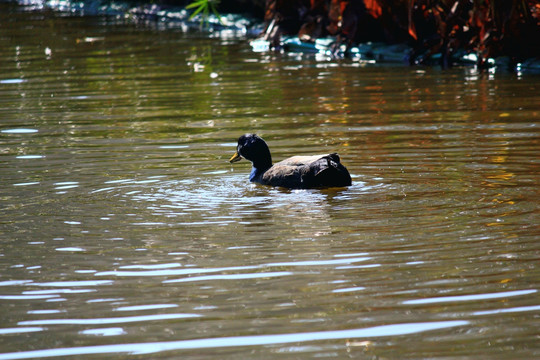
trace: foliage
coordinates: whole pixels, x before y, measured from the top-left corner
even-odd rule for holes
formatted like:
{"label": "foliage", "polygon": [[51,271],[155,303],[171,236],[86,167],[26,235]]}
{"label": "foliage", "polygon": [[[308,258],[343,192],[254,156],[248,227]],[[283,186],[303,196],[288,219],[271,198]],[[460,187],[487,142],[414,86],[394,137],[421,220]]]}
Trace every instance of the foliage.
{"label": "foliage", "polygon": [[419,64],[436,55],[441,59],[441,65],[448,66],[453,55],[460,52],[475,53],[480,66],[487,66],[490,58],[505,56],[510,57],[511,63],[517,63],[528,58],[540,57],[540,4],[537,0],[336,0],[267,0],[265,16],[266,27],[262,37],[276,48],[280,46],[280,36],[285,35],[298,36],[302,41],[311,42],[318,38],[335,37],[337,43],[349,47],[354,44],[369,42],[401,43],[406,42],[412,47],[413,51],[410,56],[411,63]]}
{"label": "foliage", "polygon": [[204,23],[208,23],[208,19],[211,11],[218,19],[222,22],[220,14],[217,10],[217,6],[218,6],[221,0],[195,0],[187,5],[185,9],[195,9],[193,13],[190,15],[189,19],[192,20],[197,15],[201,14],[201,25]]}

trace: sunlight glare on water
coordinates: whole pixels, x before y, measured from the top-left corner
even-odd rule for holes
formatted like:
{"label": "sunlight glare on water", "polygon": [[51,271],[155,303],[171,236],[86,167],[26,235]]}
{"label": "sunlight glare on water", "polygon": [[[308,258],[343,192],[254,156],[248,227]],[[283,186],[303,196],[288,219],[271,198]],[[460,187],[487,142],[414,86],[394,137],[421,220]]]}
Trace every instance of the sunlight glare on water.
{"label": "sunlight glare on water", "polygon": [[[537,74],[484,73],[465,68],[448,69],[361,65],[350,60],[333,60],[251,51],[246,40],[232,36],[225,39],[107,18],[24,11],[12,3],[0,4],[0,54],[5,61],[0,69],[0,159],[2,172],[0,190],[0,359],[74,357],[159,359],[216,357],[220,359],[397,358],[413,359],[484,358],[510,359],[539,357],[539,182],[540,97]],[[293,190],[250,184],[250,162],[228,163],[240,134],[256,131],[268,142],[275,162],[290,156],[337,152],[352,175],[353,185],[345,188]]]}

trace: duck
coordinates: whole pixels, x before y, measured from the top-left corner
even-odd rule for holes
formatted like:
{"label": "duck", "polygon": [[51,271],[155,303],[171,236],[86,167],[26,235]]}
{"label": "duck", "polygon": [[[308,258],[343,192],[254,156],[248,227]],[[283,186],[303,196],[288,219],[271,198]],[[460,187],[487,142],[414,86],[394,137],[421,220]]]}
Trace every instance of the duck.
{"label": "duck", "polygon": [[352,182],[350,174],[346,167],[340,163],[340,156],[336,153],[307,156],[293,156],[273,165],[270,150],[266,142],[259,135],[248,133],[239,137],[235,154],[230,158],[229,162],[234,163],[244,158],[252,163],[252,170],[248,179],[252,182],[271,186],[298,189],[340,187],[350,186]]}

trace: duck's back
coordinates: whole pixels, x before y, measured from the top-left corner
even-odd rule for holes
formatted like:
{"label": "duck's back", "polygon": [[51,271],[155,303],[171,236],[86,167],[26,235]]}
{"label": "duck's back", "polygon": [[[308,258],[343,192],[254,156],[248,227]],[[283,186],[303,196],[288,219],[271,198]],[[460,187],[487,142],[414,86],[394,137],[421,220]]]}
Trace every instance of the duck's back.
{"label": "duck's back", "polygon": [[351,185],[351,178],[347,169],[340,163],[340,157],[336,154],[327,154],[325,155],[303,156],[295,156],[284,160],[275,164],[262,175],[261,183],[274,186],[293,188],[337,187],[347,186]]}

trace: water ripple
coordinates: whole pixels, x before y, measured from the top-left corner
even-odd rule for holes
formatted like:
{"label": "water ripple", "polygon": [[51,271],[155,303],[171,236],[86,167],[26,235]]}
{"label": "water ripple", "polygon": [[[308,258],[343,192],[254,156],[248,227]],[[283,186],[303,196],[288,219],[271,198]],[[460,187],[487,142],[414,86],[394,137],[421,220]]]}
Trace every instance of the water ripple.
{"label": "water ripple", "polygon": [[80,319],[56,319],[34,320],[22,321],[17,324],[19,325],[92,325],[111,324],[126,323],[148,321],[168,320],[175,319],[184,319],[201,317],[202,315],[190,313],[173,313],[171,314],[161,314],[147,315],[123,317],[100,318]]}
{"label": "water ripple", "polygon": [[156,353],[174,350],[218,348],[232,347],[269,345],[328,340],[355,338],[370,338],[406,335],[448,328],[468,325],[469,321],[455,320],[456,321],[426,322],[395,324],[345,330],[338,330],[300,333],[242,336],[159,342],[105,345],[38,350],[0,354],[0,360],[25,359],[81,355],[122,353],[139,355]]}
{"label": "water ripple", "polygon": [[35,283],[31,283],[32,286],[53,287],[82,287],[91,286],[110,285],[114,284],[112,280],[83,280],[79,281],[63,281],[51,282]]}
{"label": "water ripple", "polygon": [[5,129],[0,131],[1,133],[12,134],[22,134],[37,133],[38,131],[37,129],[25,128],[16,128],[12,129]]}
{"label": "water ripple", "polygon": [[180,279],[176,279],[163,281],[163,283],[193,282],[197,281],[220,280],[233,280],[252,279],[261,278],[280,277],[284,276],[293,275],[293,272],[284,271],[279,272],[268,272],[248,274],[232,274],[212,275],[192,277]]}
{"label": "water ripple", "polygon": [[[129,271],[119,270],[98,272],[93,275],[98,276],[123,276],[127,277],[148,276],[174,276],[216,272],[250,270],[261,269],[276,267],[287,267],[320,266],[336,265],[349,264],[366,261],[371,259],[371,257],[355,257],[351,258],[343,258],[327,260],[313,260],[303,261],[281,262],[269,263],[256,265],[238,266],[231,267],[207,268],[170,269],[149,270],[139,271]],[[134,265],[138,268],[144,267],[144,265]],[[260,276],[256,274],[246,274],[244,275]],[[155,268],[156,265],[151,265]],[[126,267],[132,267],[130,265]]]}
{"label": "water ripple", "polygon": [[471,301],[493,299],[510,297],[515,296],[519,296],[531,294],[538,292],[534,288],[529,290],[524,290],[512,291],[496,293],[474,294],[455,296],[451,296],[431,298],[410,300],[404,301],[403,304],[413,305],[420,304],[426,304],[446,302],[452,302]]}
{"label": "water ripple", "polygon": [[178,305],[176,304],[150,304],[152,305],[147,305],[127,306],[119,307],[113,310],[116,311],[132,311],[151,310],[158,309],[171,308],[178,307]]}
{"label": "water ripple", "polygon": [[126,334],[125,330],[119,327],[113,327],[111,328],[107,328],[91,329],[80,331],[79,333],[84,335],[105,336],[114,336]]}
{"label": "water ripple", "polygon": [[60,296],[58,295],[0,295],[0,300],[27,300],[46,299],[57,298]]}
{"label": "water ripple", "polygon": [[0,329],[0,335],[13,334],[25,333],[30,332],[37,332],[42,331],[45,329],[41,327],[19,327],[17,328],[4,328]]}
{"label": "water ripple", "polygon": [[474,312],[473,315],[478,315],[476,316],[484,315],[488,315],[504,313],[529,312],[527,311],[540,311],[540,305],[536,305],[534,306],[528,306],[509,308],[504,309],[500,309],[481,311]]}

